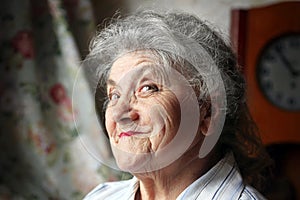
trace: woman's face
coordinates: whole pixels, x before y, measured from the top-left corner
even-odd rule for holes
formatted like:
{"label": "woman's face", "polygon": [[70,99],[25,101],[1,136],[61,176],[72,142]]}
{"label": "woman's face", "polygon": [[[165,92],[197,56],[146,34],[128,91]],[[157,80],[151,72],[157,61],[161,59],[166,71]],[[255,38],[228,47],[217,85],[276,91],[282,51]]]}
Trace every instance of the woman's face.
{"label": "woman's face", "polygon": [[149,157],[144,156],[150,153],[154,153],[158,152],[169,143],[176,136],[181,120],[181,110],[179,101],[186,96],[187,86],[178,77],[174,80],[170,80],[169,76],[161,70],[161,66],[158,66],[154,58],[146,54],[136,53],[128,53],[116,60],[112,66],[107,83],[107,93],[109,100],[106,111],[106,120],[105,124],[109,136],[112,149],[118,165],[121,169],[130,171],[137,166],[144,167],[149,161]]}

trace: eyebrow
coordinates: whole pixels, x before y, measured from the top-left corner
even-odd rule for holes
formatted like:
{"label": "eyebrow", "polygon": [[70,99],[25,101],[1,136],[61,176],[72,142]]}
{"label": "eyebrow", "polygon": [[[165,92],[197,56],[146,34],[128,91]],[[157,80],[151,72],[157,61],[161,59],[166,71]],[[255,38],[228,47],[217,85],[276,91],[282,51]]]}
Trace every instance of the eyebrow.
{"label": "eyebrow", "polygon": [[114,80],[110,79],[108,79],[107,84],[108,85],[115,86],[116,84],[116,82]]}
{"label": "eyebrow", "polygon": [[[115,81],[111,79],[108,79],[106,83],[108,85],[112,86],[116,86],[117,85]],[[156,66],[151,64],[146,64],[142,67],[151,67]],[[146,79],[148,79],[147,77]]]}

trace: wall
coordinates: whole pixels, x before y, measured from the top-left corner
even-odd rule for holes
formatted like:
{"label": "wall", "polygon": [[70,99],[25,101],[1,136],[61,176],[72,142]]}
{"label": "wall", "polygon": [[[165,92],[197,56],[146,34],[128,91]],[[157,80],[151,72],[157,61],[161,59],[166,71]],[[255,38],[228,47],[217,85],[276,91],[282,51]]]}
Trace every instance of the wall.
{"label": "wall", "polygon": [[127,0],[127,5],[129,12],[133,12],[137,9],[145,7],[157,9],[158,8],[170,9],[181,10],[194,14],[213,23],[227,33],[229,33],[230,21],[230,10],[233,8],[243,8],[267,5],[271,3],[278,2],[282,2],[285,0],[212,0],[154,0]]}

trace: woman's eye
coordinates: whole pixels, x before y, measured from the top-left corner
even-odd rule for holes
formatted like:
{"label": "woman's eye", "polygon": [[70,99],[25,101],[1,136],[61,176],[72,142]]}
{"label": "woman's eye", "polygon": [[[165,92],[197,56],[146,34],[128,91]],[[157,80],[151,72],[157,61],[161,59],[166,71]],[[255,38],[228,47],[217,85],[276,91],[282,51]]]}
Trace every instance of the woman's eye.
{"label": "woman's eye", "polygon": [[155,92],[159,91],[158,87],[155,85],[146,85],[142,87],[141,86],[140,92],[144,93],[147,92]]}
{"label": "woman's eye", "polygon": [[117,100],[119,98],[121,98],[119,97],[121,96],[116,93],[113,93],[109,94],[109,100],[112,101]]}

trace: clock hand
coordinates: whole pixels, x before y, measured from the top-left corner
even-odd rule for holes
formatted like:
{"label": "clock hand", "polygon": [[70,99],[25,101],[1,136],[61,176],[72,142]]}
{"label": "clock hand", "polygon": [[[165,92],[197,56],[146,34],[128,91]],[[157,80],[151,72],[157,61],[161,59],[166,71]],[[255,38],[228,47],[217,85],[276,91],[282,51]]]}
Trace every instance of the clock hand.
{"label": "clock hand", "polygon": [[286,57],[282,52],[280,48],[276,48],[276,50],[280,58],[284,64],[287,68],[289,72],[290,72],[293,77],[297,77],[299,74],[299,72],[294,69],[289,61]]}

